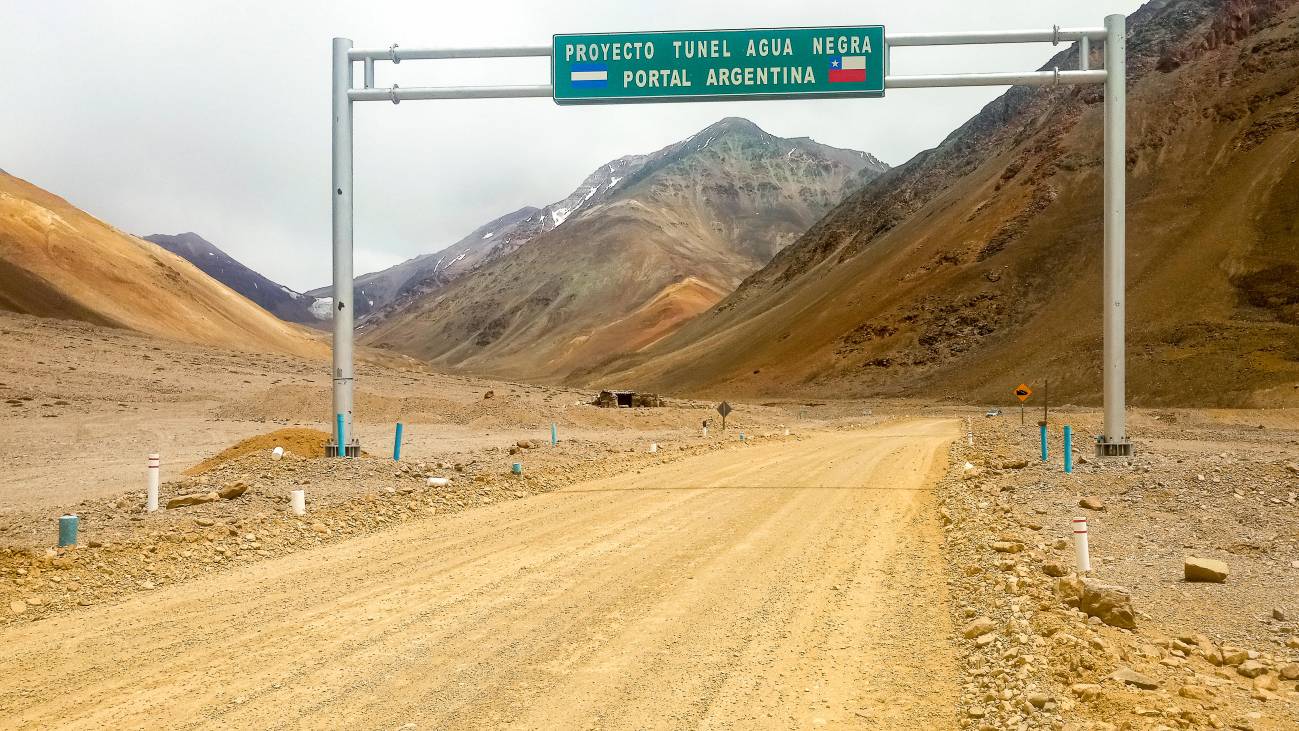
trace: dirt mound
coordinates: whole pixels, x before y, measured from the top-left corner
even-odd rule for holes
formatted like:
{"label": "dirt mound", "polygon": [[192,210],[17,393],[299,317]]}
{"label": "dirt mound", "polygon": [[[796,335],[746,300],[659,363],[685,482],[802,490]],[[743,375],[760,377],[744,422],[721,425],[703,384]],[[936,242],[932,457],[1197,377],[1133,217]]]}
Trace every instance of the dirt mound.
{"label": "dirt mound", "polygon": [[329,433],[309,428],[286,428],[245,439],[184,471],[184,475],[193,476],[200,475],[229,462],[253,453],[270,451],[276,447],[282,447],[288,452],[305,458],[319,458],[325,456],[325,446],[332,437]]}

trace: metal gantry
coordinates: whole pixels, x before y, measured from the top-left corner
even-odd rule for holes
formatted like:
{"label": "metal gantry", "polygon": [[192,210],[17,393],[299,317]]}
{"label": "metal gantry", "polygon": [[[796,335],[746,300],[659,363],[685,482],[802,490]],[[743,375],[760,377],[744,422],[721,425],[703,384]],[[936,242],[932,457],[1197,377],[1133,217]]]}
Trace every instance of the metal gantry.
{"label": "metal gantry", "polygon": [[[1125,204],[1126,161],[1126,17],[1120,14],[1106,16],[1103,27],[1039,30],[886,34],[886,89],[982,86],[1048,86],[1104,83],[1104,125],[1103,374],[1104,434],[1097,439],[1098,456],[1131,456],[1133,447],[1127,436],[1125,406]],[[398,63],[409,60],[475,59],[551,57],[552,46],[472,48],[416,48],[354,49],[351,39],[335,38],[332,45],[333,257],[333,413],[336,426],[329,454],[359,455],[360,445],[353,429],[354,350],[353,271],[353,102],[414,100],[553,97],[553,85],[417,87],[374,87],[375,62]],[[891,48],[902,47],[1078,42],[1078,68],[1041,71],[908,76],[891,74]],[[1104,69],[1091,69],[1090,50],[1093,41],[1104,42]],[[358,62],[363,64],[363,88],[353,88],[353,67]]]}

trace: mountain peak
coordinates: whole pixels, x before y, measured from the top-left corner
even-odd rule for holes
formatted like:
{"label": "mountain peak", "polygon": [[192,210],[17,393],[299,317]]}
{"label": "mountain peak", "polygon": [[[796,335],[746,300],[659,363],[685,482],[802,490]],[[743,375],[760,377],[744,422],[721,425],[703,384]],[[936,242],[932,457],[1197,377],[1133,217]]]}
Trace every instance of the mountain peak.
{"label": "mountain peak", "polygon": [[699,134],[740,134],[760,136],[771,136],[755,123],[745,118],[739,117],[726,117],[702,130]]}

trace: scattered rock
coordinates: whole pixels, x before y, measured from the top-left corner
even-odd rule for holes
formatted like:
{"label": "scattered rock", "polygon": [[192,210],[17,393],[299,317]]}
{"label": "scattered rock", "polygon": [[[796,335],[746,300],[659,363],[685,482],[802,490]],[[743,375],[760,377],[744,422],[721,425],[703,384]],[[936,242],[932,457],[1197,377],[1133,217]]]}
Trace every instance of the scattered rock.
{"label": "scattered rock", "polygon": [[1289,615],[1283,608],[1274,608],[1272,611],[1272,618],[1277,621],[1282,622],[1289,621]]}
{"label": "scattered rock", "polygon": [[1186,557],[1184,561],[1184,572],[1185,580],[1189,582],[1209,582],[1222,583],[1228,578],[1229,568],[1225,562],[1213,559],[1194,557]]}
{"label": "scattered rock", "polygon": [[1270,674],[1261,674],[1253,679],[1253,687],[1257,690],[1272,692],[1280,691],[1280,685],[1277,676]]}
{"label": "scattered rock", "polygon": [[1146,690],[1156,690],[1159,686],[1159,682],[1147,676],[1126,667],[1121,667],[1109,676],[1112,679],[1125,684],[1130,685]]}
{"label": "scattered rock", "polygon": [[1248,678],[1256,678],[1266,672],[1266,666],[1257,660],[1246,660],[1237,667],[1237,673],[1242,676]]}
{"label": "scattered rock", "polygon": [[201,527],[212,527],[215,523],[212,519],[204,518],[195,518],[194,523]]}
{"label": "scattered rock", "polygon": [[494,398],[494,390],[487,390],[483,395],[483,399],[490,399]]}
{"label": "scattered rock", "polygon": [[206,493],[194,493],[171,498],[166,504],[166,509],[171,509],[218,501],[220,497],[217,492],[208,492]]}
{"label": "scattered rock", "polygon": [[989,618],[985,616],[974,620],[965,626],[962,630],[962,635],[967,639],[975,639],[992,632],[996,629],[996,624]]}
{"label": "scattered rock", "polygon": [[21,615],[27,610],[27,604],[22,601],[16,600],[10,602],[9,606],[10,612],[14,615]]}
{"label": "scattered rock", "polygon": [[1095,700],[1099,696],[1102,691],[1102,686],[1098,684],[1084,683],[1075,683],[1069,689],[1082,700],[1087,701]]}
{"label": "scattered rock", "polygon": [[243,481],[237,481],[226,485],[219,490],[217,494],[221,499],[228,500],[234,499],[243,495],[250,487]]}
{"label": "scattered rock", "polygon": [[1020,553],[1023,549],[1023,544],[1018,542],[1006,541],[995,541],[990,544],[994,551],[1001,553]]}
{"label": "scattered rock", "polygon": [[1045,574],[1052,577],[1062,577],[1068,575],[1068,569],[1063,563],[1056,561],[1047,561],[1042,567]]}
{"label": "scattered rock", "polygon": [[1240,665],[1248,659],[1248,651],[1230,646],[1224,646],[1219,652],[1220,664],[1226,666],[1236,666]]}
{"label": "scattered rock", "polygon": [[1179,688],[1178,694],[1182,697],[1193,700],[1206,701],[1212,699],[1212,694],[1210,690],[1202,686],[1192,685],[1184,685]]}
{"label": "scattered rock", "polygon": [[1079,506],[1085,509],[1097,511],[1106,511],[1106,504],[1098,497],[1094,496],[1088,496],[1083,498],[1079,502]]}
{"label": "scattered rock", "polygon": [[1278,669],[1280,677],[1285,680],[1299,680],[1299,663],[1292,662],[1281,665]]}
{"label": "scattered rock", "polygon": [[329,531],[328,527],[321,523],[318,522],[311,525],[311,529],[315,532],[319,534],[327,534]]}

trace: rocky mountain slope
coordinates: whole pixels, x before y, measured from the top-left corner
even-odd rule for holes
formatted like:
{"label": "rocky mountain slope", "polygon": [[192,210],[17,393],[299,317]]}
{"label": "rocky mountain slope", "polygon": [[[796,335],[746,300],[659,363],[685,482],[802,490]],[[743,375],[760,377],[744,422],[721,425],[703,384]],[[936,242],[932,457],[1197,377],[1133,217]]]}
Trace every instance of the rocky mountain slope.
{"label": "rocky mountain slope", "polygon": [[316,326],[329,317],[330,312],[327,301],[317,306],[318,299],[292,290],[252,270],[194,232],[173,235],[155,234],[142,237],[189,261],[205,273],[283,320]]}
{"label": "rocky mountain slope", "polygon": [[[688,393],[719,389],[744,394],[914,394],[1003,401],[1015,384],[1051,382],[1052,399],[1097,403],[1101,389],[1102,89],[1088,87],[1012,88],[934,148],[880,177],[850,197],[717,306],[646,351],[585,373],[584,379]],[[1148,3],[1129,18],[1128,383],[1133,402],[1153,404],[1299,404],[1299,4],[1294,0],[1162,0]],[[1044,67],[1076,68],[1077,45],[1051,59]],[[1102,44],[1093,44],[1093,68],[1102,64]]]}
{"label": "rocky mountain slope", "polygon": [[208,276],[188,261],[157,246],[112,228],[50,193],[17,178],[0,173],[0,309],[44,317],[79,320],[125,328],[177,340],[231,348],[321,356],[327,351],[324,343],[300,327],[282,321]]}
{"label": "rocky mountain slope", "polygon": [[653,154],[620,158],[594,172],[569,198],[531,215],[511,234],[513,243],[486,258],[471,272],[447,284],[431,287],[367,329],[363,342],[393,348],[449,367],[550,381],[618,353],[634,351],[659,339],[724,296],[839,201],[850,178],[864,170],[866,180],[888,168],[866,153],[827,147],[805,138],[783,139],[768,134],[747,120],[730,118]]}
{"label": "rocky mountain slope", "polygon": [[[383,270],[362,275],[353,280],[358,316],[365,316],[389,307],[396,301],[410,298],[450,281],[473,268],[486,259],[508,250],[529,238],[541,211],[533,207],[524,207],[481,226],[451,246],[432,253],[420,255]],[[307,296],[332,301],[332,284],[308,291]]]}

